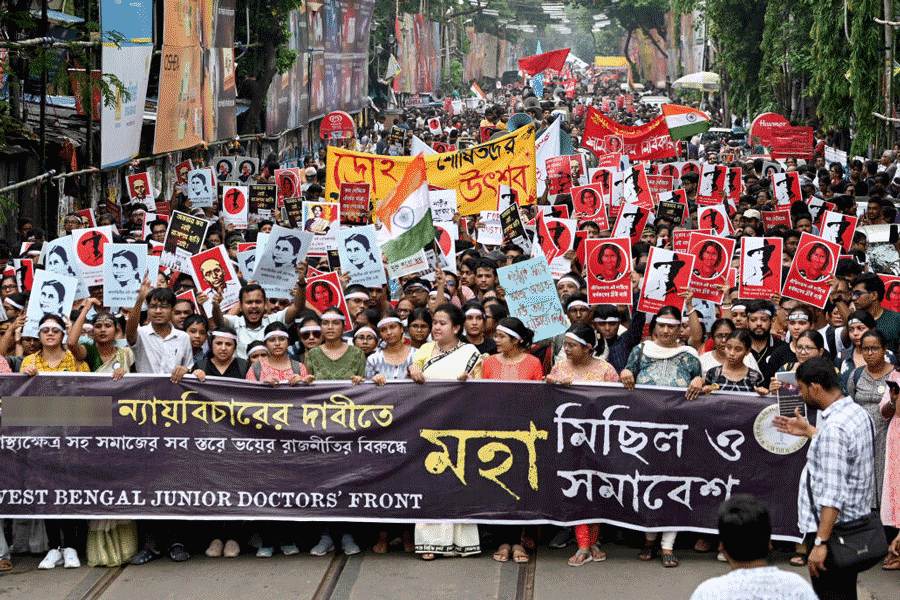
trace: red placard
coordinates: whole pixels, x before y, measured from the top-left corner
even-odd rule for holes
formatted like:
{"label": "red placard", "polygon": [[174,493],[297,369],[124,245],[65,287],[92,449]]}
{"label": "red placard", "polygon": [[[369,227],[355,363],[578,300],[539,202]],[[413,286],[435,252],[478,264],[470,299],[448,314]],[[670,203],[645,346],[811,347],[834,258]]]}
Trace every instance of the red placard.
{"label": "red placard", "polygon": [[830,279],[834,274],[840,253],[840,247],[836,244],[809,233],[803,232],[782,291],[782,296],[806,302],[819,308],[823,308],[828,298],[830,291]]}
{"label": "red placard", "polygon": [[331,306],[338,306],[342,311],[345,316],[349,319],[349,315],[339,277],[336,271],[324,274],[307,278],[306,292],[307,302],[321,313]]}
{"label": "red placard", "polygon": [[723,193],[725,190],[728,167],[721,165],[717,165],[706,163],[702,165],[698,190],[697,203],[703,205],[709,205],[721,203],[723,200]]}
{"label": "red placard", "polygon": [[781,290],[783,239],[778,237],[741,237],[741,252],[739,286],[739,299],[770,299]]}
{"label": "red placard", "polygon": [[844,252],[849,252],[850,248],[857,224],[858,218],[854,216],[850,216],[828,210],[824,214],[821,227],[820,226],[821,237],[826,240],[838,244],[842,248]]}
{"label": "red placard", "polygon": [[660,116],[645,125],[634,127],[622,125],[604,115],[594,107],[588,107],[582,145],[590,149],[597,155],[613,152],[628,154],[632,160],[650,160],[676,156],[675,145],[670,136],[664,117]]}
{"label": "red placard", "polygon": [[678,230],[672,232],[672,245],[674,252],[688,252],[690,245],[690,238],[692,231],[686,230]]}
{"label": "red placard", "polygon": [[586,259],[585,271],[587,275],[588,302],[592,304],[600,303],[611,304],[626,304],[630,305],[632,301],[631,262],[630,240],[619,238],[610,238],[606,239],[586,239],[584,243]]}
{"label": "red placard", "polygon": [[664,306],[673,306],[683,311],[684,299],[678,295],[688,288],[695,259],[692,255],[685,253],[679,253],[660,248],[654,247],[650,250],[637,309],[646,313],[657,313]]}
{"label": "red placard", "polygon": [[605,203],[600,184],[590,184],[592,185],[574,187],[571,189],[574,211],[582,215],[581,220],[584,221],[588,220],[597,223],[601,230],[605,230],[609,228],[605,207]]}
{"label": "red placard", "polygon": [[781,207],[786,206],[790,207],[793,203],[803,201],[798,172],[787,172],[785,173],[772,173],[772,182],[776,206]]}
{"label": "red placard", "polygon": [[718,304],[722,303],[723,293],[721,287],[726,281],[736,241],[731,238],[724,238],[714,235],[691,232],[690,240],[689,253],[696,258],[692,272],[691,287],[694,299],[707,300]]}
{"label": "red placard", "polygon": [[342,182],[340,185],[340,206],[341,222],[346,224],[355,225],[362,225],[369,223],[370,197],[370,184],[365,182],[359,183],[346,183]]}
{"label": "red placard", "polygon": [[771,151],[771,155],[773,159],[792,157],[808,159],[811,158],[815,142],[814,135],[814,129],[811,127],[789,127],[772,138]]}
{"label": "red placard", "polygon": [[765,211],[761,212],[762,222],[765,229],[768,230],[778,225],[784,225],[790,228],[791,226],[790,208],[783,208],[772,211]]}
{"label": "red placard", "polygon": [[290,169],[279,169],[275,170],[275,182],[278,190],[277,199],[280,207],[283,205],[284,199],[289,198],[295,198],[300,196],[300,189],[303,178],[300,168],[292,168]]}
{"label": "red placard", "polygon": [[320,127],[320,135],[321,139],[349,139],[356,136],[355,125],[351,116],[347,113],[343,111],[334,111],[325,116],[322,121]]}
{"label": "red placard", "polygon": [[878,274],[884,283],[885,287],[885,294],[884,299],[881,303],[882,308],[895,311],[900,312],[900,276],[894,276],[882,274]]}
{"label": "red placard", "polygon": [[775,136],[781,135],[791,127],[789,121],[784,117],[776,113],[764,113],[757,116],[752,122],[749,131],[749,144],[751,148],[760,145],[767,146],[771,146]]}
{"label": "red placard", "polygon": [[176,295],[176,298],[180,300],[188,300],[192,305],[195,313],[203,314],[198,305],[195,294],[194,290],[190,289]]}
{"label": "red placard", "polygon": [[[88,208],[75,212],[82,217],[83,222],[87,223],[86,227],[92,228],[97,226],[93,210],[92,208]],[[157,207],[158,209],[161,203],[157,203]]]}
{"label": "red placard", "polygon": [[619,238],[626,238],[630,239],[632,244],[639,242],[649,216],[650,210],[632,204],[624,203],[616,220],[612,233],[612,237]]}
{"label": "red placard", "polygon": [[256,242],[239,242],[238,245],[237,252],[240,253],[248,250],[252,250],[256,248],[257,244]]}
{"label": "red placard", "polygon": [[555,258],[563,255],[573,247],[577,224],[575,220],[547,217],[542,213],[538,214],[536,232],[540,246],[549,264]]}
{"label": "red placard", "polygon": [[623,202],[627,204],[633,204],[647,210],[652,211],[654,207],[654,197],[649,186],[647,175],[642,166],[637,165],[626,171],[623,181]]}
{"label": "red placard", "polygon": [[728,197],[730,201],[737,203],[744,192],[744,185],[742,175],[742,169],[738,167],[728,167],[727,181]]}
{"label": "red placard", "polygon": [[647,179],[651,192],[657,195],[663,192],[672,191],[673,187],[673,177],[666,175],[648,175]]}
{"label": "red placard", "polygon": [[680,179],[681,174],[681,170],[676,163],[665,163],[667,164],[660,165],[658,171],[659,175],[671,177],[673,179]]}

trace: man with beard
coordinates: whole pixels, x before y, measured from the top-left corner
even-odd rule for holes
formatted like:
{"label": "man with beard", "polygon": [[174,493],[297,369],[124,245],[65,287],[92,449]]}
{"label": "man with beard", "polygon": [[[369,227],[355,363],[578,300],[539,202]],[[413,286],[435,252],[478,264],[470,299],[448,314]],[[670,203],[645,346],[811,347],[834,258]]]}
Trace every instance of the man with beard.
{"label": "man with beard", "polygon": [[[877,329],[885,335],[888,350],[896,354],[900,335],[900,313],[887,309],[882,306],[885,296],[885,285],[879,276],[873,273],[863,273],[855,278],[851,284],[851,293],[852,307],[842,302],[837,305],[845,321],[849,316],[851,310],[861,310],[870,314],[875,320]],[[845,327],[841,337],[845,346],[849,345],[849,333]]]}
{"label": "man with beard", "polygon": [[621,317],[616,307],[609,304],[601,304],[595,308],[593,319],[594,325],[603,338],[608,349],[607,361],[619,372],[624,369],[631,351],[640,341],[647,314],[639,311],[633,311],[631,321],[625,331],[620,334]]}
{"label": "man with beard", "polygon": [[781,351],[775,352],[782,346],[787,344],[771,335],[772,320],[775,313],[775,307],[771,302],[764,300],[757,300],[748,303],[747,308],[749,331],[752,340],[751,347],[751,353],[756,360],[765,379],[765,387],[782,364],[773,359],[773,354],[780,355]]}

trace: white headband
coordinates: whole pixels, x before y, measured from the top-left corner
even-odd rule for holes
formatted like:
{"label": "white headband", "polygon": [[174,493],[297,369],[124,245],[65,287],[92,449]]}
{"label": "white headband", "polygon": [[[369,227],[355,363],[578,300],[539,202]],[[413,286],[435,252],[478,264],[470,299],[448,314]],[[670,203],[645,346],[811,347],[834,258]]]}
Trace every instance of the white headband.
{"label": "white headband", "polygon": [[559,279],[557,283],[557,286],[562,283],[567,281],[570,282],[575,285],[575,286],[580,288],[580,286],[579,282],[570,277],[564,277],[560,279]]}
{"label": "white headband", "polygon": [[594,319],[594,322],[607,323],[611,323],[620,322],[620,317],[611,316],[610,317],[602,318],[598,317]]}
{"label": "white headband", "polygon": [[264,335],[264,340],[267,341],[271,338],[276,337],[285,337],[285,338],[289,337],[287,333],[283,331],[279,330],[274,330]]}
{"label": "white headband", "polygon": [[770,310],[766,309],[759,309],[750,314],[763,313],[770,317],[772,316],[772,312]]}
{"label": "white headband", "polygon": [[264,353],[267,355],[270,354],[265,346],[257,346],[248,354],[248,358],[253,356],[254,355],[259,352]]}
{"label": "white headband", "polygon": [[850,319],[847,324],[848,326],[851,325],[859,323],[864,323],[859,319],[853,318],[855,319]]}
{"label": "white headband", "polygon": [[415,283],[407,285],[404,291],[409,291],[420,288],[426,291],[429,291],[429,288],[423,284],[419,283]]}
{"label": "white headband", "polygon": [[317,331],[315,332],[321,331],[321,327],[317,325],[311,325],[309,326],[301,327],[299,331],[302,333]]}
{"label": "white headband", "polygon": [[513,330],[501,325],[496,326],[496,331],[500,331],[516,339],[521,340],[521,336]]}
{"label": "white headband", "polygon": [[363,333],[371,333],[375,338],[379,337],[373,328],[367,326],[363,326],[358,329],[354,334],[354,340],[358,336]]}
{"label": "white headband", "polygon": [[64,330],[57,323],[53,322],[46,322],[39,327],[39,331],[46,330],[55,329],[61,332]]}
{"label": "white headband", "polygon": [[20,310],[22,310],[24,307],[13,301],[7,298],[5,301],[6,302],[14,308]]}
{"label": "white headband", "polygon": [[671,325],[681,325],[681,323],[678,319],[663,317],[661,318],[657,318],[656,323],[666,324]]}
{"label": "white headband", "polygon": [[590,305],[585,302],[581,300],[575,300],[571,302],[567,305],[567,310],[573,307],[583,307],[590,308]]}
{"label": "white headband", "polygon": [[[451,295],[446,292],[442,293],[446,299],[449,300],[451,299]],[[437,291],[435,290],[430,292],[429,296],[432,297],[436,297],[437,295]]]}
{"label": "white headband", "polygon": [[465,312],[465,316],[474,315],[478,315],[485,316],[485,312],[481,309],[475,308],[470,308]]}
{"label": "white headband", "polygon": [[402,326],[402,320],[397,317],[386,317],[377,322],[377,328],[381,329],[380,328],[384,325],[388,325],[387,324],[396,322]]}
{"label": "white headband", "polygon": [[795,314],[791,314],[788,316],[788,320],[791,321],[809,321],[809,316],[803,313],[799,313]]}
{"label": "white headband", "polygon": [[360,299],[369,300],[369,295],[363,292],[353,292],[353,293],[345,295],[345,300],[354,299]]}
{"label": "white headband", "polygon": [[731,311],[732,313],[738,310],[741,310],[746,312],[746,305],[740,304],[736,304],[732,306]]}
{"label": "white headband", "polygon": [[217,331],[214,330],[211,334],[211,337],[219,337],[229,339],[236,341],[237,340],[237,336],[229,332]]}
{"label": "white headband", "polygon": [[582,338],[571,332],[566,332],[564,337],[567,337],[576,341],[583,345],[590,346],[590,344]]}
{"label": "white headband", "polygon": [[320,318],[323,322],[327,320],[336,320],[345,321],[344,315],[336,313],[327,313],[327,315],[324,315]]}

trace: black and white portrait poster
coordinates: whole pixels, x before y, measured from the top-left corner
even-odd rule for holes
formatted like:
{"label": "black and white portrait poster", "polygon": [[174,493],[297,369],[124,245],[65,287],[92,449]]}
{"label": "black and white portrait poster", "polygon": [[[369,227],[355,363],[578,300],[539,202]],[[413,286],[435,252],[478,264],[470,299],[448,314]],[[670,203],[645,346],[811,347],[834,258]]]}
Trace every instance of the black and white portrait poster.
{"label": "black and white portrait poster", "polygon": [[76,291],[75,300],[87,298],[89,294],[80,270],[79,263],[75,258],[73,236],[62,236],[45,244],[44,268],[52,272],[74,278],[79,282]]}
{"label": "black and white portrait poster", "polygon": [[229,186],[224,186],[222,197],[222,209],[221,214],[226,225],[233,225],[235,229],[246,229],[248,225],[249,199],[249,186]]}
{"label": "black and white portrait poster", "polygon": [[[147,271],[146,261],[147,253],[147,246],[143,244],[110,243],[106,245],[103,262],[104,273],[103,302],[104,306],[115,308],[122,307],[132,307],[136,302],[142,281]],[[155,278],[151,278],[151,286],[156,284]]]}
{"label": "black and white portrait poster", "polygon": [[387,283],[385,272],[381,257],[381,251],[377,241],[378,234],[374,225],[365,225],[338,230],[338,252],[342,273],[350,276],[350,283],[362,285],[366,287],[379,287]]}
{"label": "black and white portrait poster", "polygon": [[78,282],[75,278],[62,275],[46,270],[38,270],[34,275],[32,291],[27,307],[26,322],[21,335],[38,338],[38,326],[41,319],[46,315],[56,315],[65,319],[71,312],[75,298],[75,294]]}
{"label": "black and white portrait poster", "polygon": [[71,232],[77,261],[86,286],[103,285],[103,264],[104,246],[113,241],[112,229],[110,225],[86,229],[76,229]]}
{"label": "black and white portrait poster", "polygon": [[739,298],[744,299],[764,299],[769,300],[772,296],[781,292],[783,239],[779,237],[741,237],[741,253],[740,268],[738,280]]}
{"label": "black and white portrait poster", "polygon": [[187,179],[187,195],[193,208],[201,208],[214,206],[217,194],[217,182],[213,169],[209,167],[190,170]]}
{"label": "black and white portrait poster", "polygon": [[266,241],[262,251],[257,256],[256,268],[252,278],[263,287],[268,297],[283,299],[289,299],[293,297],[291,292],[297,281],[297,265],[307,257],[314,235],[310,233],[282,227],[275,224]]}
{"label": "black and white portrait poster", "polygon": [[236,180],[242,185],[248,185],[254,182],[259,169],[259,158],[239,157],[237,160],[237,175]]}
{"label": "black and white portrait poster", "polygon": [[218,183],[232,182],[237,181],[236,164],[237,158],[232,156],[215,156],[212,163],[215,169],[216,177]]}
{"label": "black and white portrait poster", "polygon": [[241,275],[246,281],[251,281],[255,270],[256,258],[256,248],[237,252],[237,260]]}

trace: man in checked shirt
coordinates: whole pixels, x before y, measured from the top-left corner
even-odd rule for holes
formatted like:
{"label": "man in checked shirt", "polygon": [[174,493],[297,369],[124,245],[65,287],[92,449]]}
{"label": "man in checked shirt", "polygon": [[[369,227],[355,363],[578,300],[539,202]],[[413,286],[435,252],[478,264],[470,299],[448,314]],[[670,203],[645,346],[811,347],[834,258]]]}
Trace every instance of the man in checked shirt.
{"label": "man in checked shirt", "polygon": [[[800,395],[806,405],[819,411],[818,428],[814,427],[795,409],[796,417],[775,417],[775,425],[782,432],[811,438],[807,463],[800,480],[798,500],[799,525],[809,549],[808,565],[814,590],[821,600],[856,600],[856,569],[838,569],[827,547],[834,525],[866,516],[872,511],[875,484],[872,424],[866,412],[849,397],[843,395],[833,363],[825,357],[816,357],[801,364],[796,373]],[[811,506],[806,481],[810,480],[815,506]]]}

